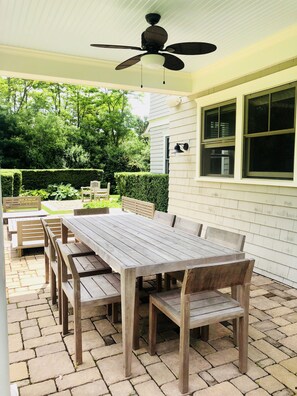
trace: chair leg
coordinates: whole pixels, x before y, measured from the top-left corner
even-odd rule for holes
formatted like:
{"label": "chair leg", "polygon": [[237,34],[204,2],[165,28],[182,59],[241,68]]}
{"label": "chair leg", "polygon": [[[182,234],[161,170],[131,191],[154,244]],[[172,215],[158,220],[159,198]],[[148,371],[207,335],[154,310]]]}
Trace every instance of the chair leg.
{"label": "chair leg", "polygon": [[189,362],[190,340],[189,317],[186,313],[184,318],[182,318],[182,322],[180,328],[180,335],[179,358],[179,389],[182,394],[188,392],[189,384]]}
{"label": "chair leg", "polygon": [[79,366],[82,362],[82,336],[81,315],[81,308],[79,303],[74,302],[74,308],[73,306],[74,314],[74,328],[75,348],[75,364]]}
{"label": "chair leg", "polygon": [[158,274],[156,275],[157,287],[157,291],[160,292],[162,291],[162,274]]}
{"label": "chair leg", "polygon": [[141,290],[143,289],[143,277],[139,277],[138,280],[138,289]]}
{"label": "chair leg", "polygon": [[53,306],[54,305],[57,303],[56,286],[56,276],[51,267],[50,269],[50,293]]}
{"label": "chair leg", "polygon": [[171,279],[170,275],[165,273],[164,278],[165,290],[168,291],[170,290],[171,286]]}
{"label": "chair leg", "polygon": [[239,319],[239,335],[238,339],[239,343],[239,370],[242,374],[247,372],[248,352],[248,318],[246,317],[242,317],[240,318]]}
{"label": "chair leg", "polygon": [[208,342],[209,336],[209,325],[205,325],[207,326],[202,326],[201,329],[201,339],[206,342],[207,340]]}
{"label": "chair leg", "polygon": [[156,345],[157,325],[157,310],[150,298],[149,307],[149,346],[148,350],[150,355],[154,355],[156,350]]}
{"label": "chair leg", "polygon": [[[233,319],[232,324],[233,322],[233,337],[234,343],[237,347],[239,341],[238,337],[239,319],[237,318],[238,319]],[[239,299],[239,289],[237,286],[233,286],[231,289],[231,297],[236,300],[238,301]]]}
{"label": "chair leg", "polygon": [[62,331],[63,335],[66,335],[68,332],[68,299],[66,295],[62,289]]}
{"label": "chair leg", "polygon": [[118,303],[112,303],[114,304],[110,304],[109,303],[108,308],[111,307],[111,319],[112,323],[117,323],[119,321],[118,316]]}
{"label": "chair leg", "polygon": [[48,284],[49,282],[49,258],[46,253],[44,254],[45,258],[45,283]]}

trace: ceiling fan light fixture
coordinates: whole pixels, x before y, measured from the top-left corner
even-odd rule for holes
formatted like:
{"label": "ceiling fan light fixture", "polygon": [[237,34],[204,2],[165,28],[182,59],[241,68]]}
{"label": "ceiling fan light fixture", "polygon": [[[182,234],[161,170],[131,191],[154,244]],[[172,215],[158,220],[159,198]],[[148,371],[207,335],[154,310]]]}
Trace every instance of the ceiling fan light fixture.
{"label": "ceiling fan light fixture", "polygon": [[143,66],[146,67],[153,69],[159,69],[163,67],[165,61],[165,57],[163,55],[159,54],[146,54],[141,57],[141,61]]}

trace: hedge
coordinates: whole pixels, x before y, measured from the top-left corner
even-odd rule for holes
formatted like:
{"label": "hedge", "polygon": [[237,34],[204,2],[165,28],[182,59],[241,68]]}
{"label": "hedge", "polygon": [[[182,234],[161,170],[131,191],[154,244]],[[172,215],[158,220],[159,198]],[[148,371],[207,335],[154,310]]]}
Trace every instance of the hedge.
{"label": "hedge", "polygon": [[147,172],[122,172],[120,173],[115,173],[115,177],[117,188],[118,193],[122,196],[127,196],[133,198],[151,202],[155,204],[156,211],[157,210],[166,212],[168,205],[168,174],[155,174]]}
{"label": "hedge", "polygon": [[28,190],[37,189],[46,189],[48,185],[53,184],[59,184],[63,183],[66,184],[70,183],[74,188],[78,188],[90,185],[90,181],[95,180],[101,180],[102,176],[103,170],[97,169],[39,169],[35,170],[21,169],[22,175],[22,181],[24,189]]}
{"label": "hedge", "polygon": [[2,197],[18,196],[20,195],[20,191],[22,179],[22,175],[20,171],[19,170],[5,169],[1,169],[0,172],[1,176],[2,192]]}

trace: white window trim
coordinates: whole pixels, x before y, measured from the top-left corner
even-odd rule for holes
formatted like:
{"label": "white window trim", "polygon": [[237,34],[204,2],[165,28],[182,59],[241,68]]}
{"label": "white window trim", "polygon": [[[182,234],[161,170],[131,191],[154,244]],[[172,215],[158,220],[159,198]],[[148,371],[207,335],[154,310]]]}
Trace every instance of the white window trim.
{"label": "white window trim", "polygon": [[[270,75],[221,91],[196,99],[197,107],[197,130],[196,161],[196,173],[195,180],[200,181],[220,183],[235,184],[265,185],[270,186],[293,187],[297,188],[297,96],[296,99],[295,124],[294,171],[293,180],[249,178],[242,176],[243,172],[244,117],[245,96],[254,93],[270,89],[290,83],[296,82],[297,66],[292,68]],[[234,177],[226,177],[222,176],[218,177],[201,176],[201,160],[202,128],[202,109],[208,106],[225,102],[232,99],[236,99],[236,119],[235,142],[234,173]]]}
{"label": "white window trim", "polygon": [[170,164],[170,136],[171,135],[167,134],[163,136],[163,173],[166,174],[165,171],[166,173],[166,168],[165,164],[166,158],[166,138],[169,138],[169,166]]}

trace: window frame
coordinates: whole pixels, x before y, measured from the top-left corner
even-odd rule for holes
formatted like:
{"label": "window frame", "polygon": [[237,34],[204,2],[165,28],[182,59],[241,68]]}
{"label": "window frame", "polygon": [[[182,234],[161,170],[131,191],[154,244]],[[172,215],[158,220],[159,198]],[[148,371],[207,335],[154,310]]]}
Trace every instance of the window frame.
{"label": "window frame", "polygon": [[[170,135],[165,135],[164,138],[164,172],[165,174],[169,174],[170,158]],[[168,157],[167,155],[168,152]]]}
{"label": "window frame", "polygon": [[[201,108],[201,112],[202,117],[201,122],[201,163],[200,168],[202,177],[214,177],[231,179],[234,178],[234,173],[229,175],[223,174],[210,173],[206,174],[205,169],[206,168],[204,154],[204,149],[211,149],[229,147],[234,147],[234,157],[235,159],[236,141],[236,120],[237,102],[236,97],[228,100],[217,103],[207,106]],[[214,109],[218,109],[219,113],[218,120],[218,134],[220,130],[220,114],[221,108],[229,105],[234,103],[235,107],[235,122],[234,135],[230,136],[213,138],[205,138],[205,115],[206,111]]]}
{"label": "window frame", "polygon": [[[250,171],[250,151],[251,139],[263,137],[285,135],[292,134],[296,137],[296,114],[297,92],[297,83],[294,82],[252,93],[245,96],[244,101],[244,129],[243,133],[244,145],[244,153],[242,161],[243,178],[258,178],[270,180],[270,179],[287,180],[294,180],[294,169],[295,157],[293,160],[293,167],[292,172],[280,172],[258,171]],[[295,89],[294,119],[293,128],[282,129],[278,130],[268,130],[269,131],[248,133],[249,109],[249,100],[266,95],[269,95],[268,122],[268,128],[270,129],[271,109],[271,97],[273,93],[284,91],[291,88]],[[294,150],[294,157],[296,154]]]}

